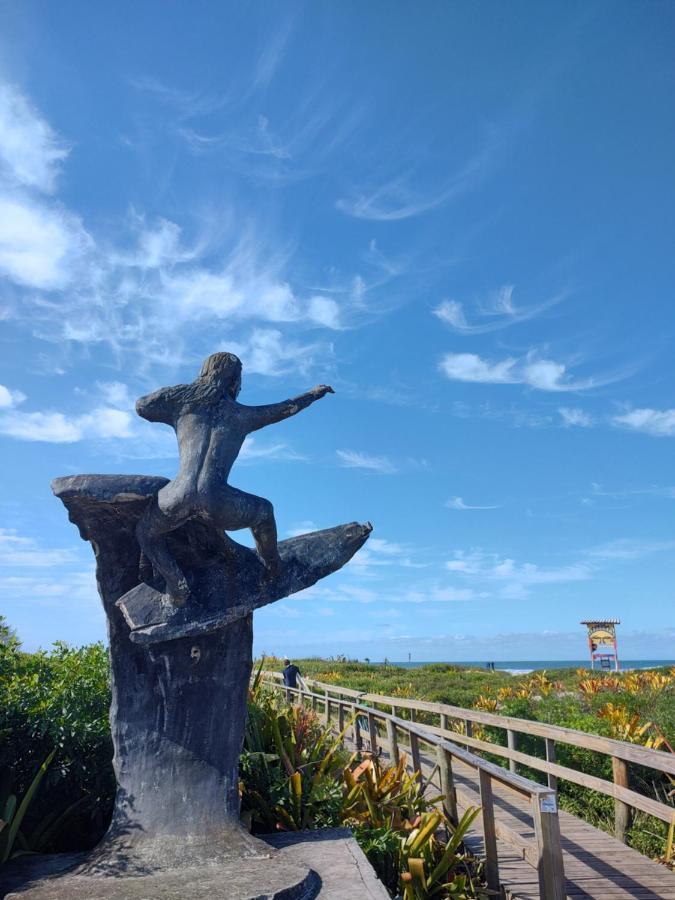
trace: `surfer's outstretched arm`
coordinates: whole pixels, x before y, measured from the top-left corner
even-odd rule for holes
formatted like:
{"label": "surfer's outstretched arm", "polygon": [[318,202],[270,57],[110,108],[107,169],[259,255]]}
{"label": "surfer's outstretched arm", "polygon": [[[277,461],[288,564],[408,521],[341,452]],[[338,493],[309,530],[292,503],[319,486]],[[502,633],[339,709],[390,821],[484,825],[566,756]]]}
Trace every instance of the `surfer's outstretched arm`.
{"label": "surfer's outstretched arm", "polygon": [[175,386],[162,388],[137,400],[136,405],[136,413],[150,422],[160,422],[171,425],[174,423],[178,408],[188,386],[183,384]]}
{"label": "surfer's outstretched arm", "polygon": [[323,397],[328,393],[334,393],[333,389],[326,385],[319,385],[305,393],[295,398],[272,404],[257,406],[243,406],[247,419],[247,432],[255,431],[270,424],[274,424],[294,415],[311,405],[315,401]]}

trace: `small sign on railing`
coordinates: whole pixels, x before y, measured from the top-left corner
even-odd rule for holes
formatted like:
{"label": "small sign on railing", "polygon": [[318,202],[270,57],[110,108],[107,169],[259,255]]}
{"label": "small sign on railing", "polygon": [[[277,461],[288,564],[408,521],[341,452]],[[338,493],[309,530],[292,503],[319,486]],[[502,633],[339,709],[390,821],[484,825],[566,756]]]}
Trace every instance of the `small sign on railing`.
{"label": "small sign on railing", "polygon": [[544,813],[557,813],[557,806],[556,797],[554,794],[540,795],[540,810]]}

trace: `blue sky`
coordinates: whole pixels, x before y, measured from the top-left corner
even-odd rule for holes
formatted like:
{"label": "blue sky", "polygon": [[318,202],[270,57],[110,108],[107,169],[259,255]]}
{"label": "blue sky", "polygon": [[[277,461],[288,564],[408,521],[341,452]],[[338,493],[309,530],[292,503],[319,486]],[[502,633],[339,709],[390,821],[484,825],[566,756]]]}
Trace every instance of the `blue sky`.
{"label": "blue sky", "polygon": [[90,552],[49,490],[51,477],[82,472],[174,473],[176,465],[174,434],[133,414],[134,398],[159,386],[193,379],[206,354],[233,349],[245,361],[243,403],[274,402],[326,381],[337,393],[291,420],[254,435],[233,473],[232,483],[273,500],[282,536],[356,519],[374,522],[373,538],[348,568],[315,588],[256,614],[256,650],[420,659],[578,658],[586,653],[581,618],[616,615],[625,657],[672,657],[675,632],[674,301],[675,11],[671,3],[174,3],[0,2],[0,451],[2,458],[0,609],[30,649],[62,638],[77,643],[105,637]]}

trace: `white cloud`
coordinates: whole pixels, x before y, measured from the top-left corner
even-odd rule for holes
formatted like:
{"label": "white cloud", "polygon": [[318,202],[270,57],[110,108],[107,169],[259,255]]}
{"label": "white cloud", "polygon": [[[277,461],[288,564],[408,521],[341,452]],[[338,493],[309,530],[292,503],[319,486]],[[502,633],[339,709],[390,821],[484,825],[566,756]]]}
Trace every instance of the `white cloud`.
{"label": "white cloud", "polygon": [[[115,238],[93,240],[76,214],[42,195],[55,188],[59,167],[67,155],[67,148],[25,98],[11,88],[0,88],[0,275],[23,289],[4,305],[0,316],[23,319],[36,337],[57,344],[108,344],[122,362],[122,354],[133,353],[143,370],[156,363],[173,365],[188,356],[210,350],[241,323],[300,325],[332,330],[342,329],[367,313],[351,288],[339,302],[315,289],[299,292],[287,277],[295,249],[287,237],[281,244],[256,223],[230,211],[221,211],[217,222],[196,216],[184,227],[163,217],[151,223],[132,210]],[[292,370],[307,370],[318,356],[332,351],[327,344],[290,341],[262,328],[249,339],[234,335],[240,343],[251,344],[252,364],[256,371],[280,375]],[[195,226],[187,240],[184,233],[192,222]],[[48,429],[58,431],[62,427],[53,421]],[[197,108],[190,99],[190,115]]]}
{"label": "white cloud", "polygon": [[34,539],[21,536],[13,529],[0,528],[0,565],[8,567],[32,567],[43,568],[72,562],[75,557],[73,551],[60,549],[43,549],[38,546]]}
{"label": "white cloud", "polygon": [[284,443],[268,444],[260,444],[253,436],[248,436],[245,440],[239,455],[238,460],[242,462],[251,462],[266,459],[288,460],[305,461],[307,457],[297,452],[288,445]]}
{"label": "white cloud", "polygon": [[308,304],[308,319],[318,325],[333,329],[340,329],[339,305],[332,299],[320,296],[314,296],[309,299]]}
{"label": "white cloud", "polygon": [[593,417],[581,409],[575,408],[561,407],[558,411],[566,427],[591,427],[594,423]]}
{"label": "white cloud", "polygon": [[66,288],[73,279],[76,269],[91,246],[91,241],[78,218],[60,207],[18,196],[0,196],[0,272],[20,286],[49,290]]}
{"label": "white cloud", "polygon": [[622,377],[617,375],[575,380],[570,378],[565,364],[538,358],[532,353],[521,359],[509,357],[500,361],[490,361],[470,353],[448,353],[441,360],[440,369],[449,379],[466,382],[500,384],[522,384],[538,390],[557,392],[579,391],[601,386]]}
{"label": "white cloud", "polygon": [[451,380],[480,383],[519,383],[519,378],[515,371],[517,361],[511,358],[495,363],[487,361],[475,354],[465,353],[456,354],[450,353],[444,356],[440,364],[441,371]]}
{"label": "white cloud", "polygon": [[61,162],[68,154],[68,148],[58,138],[47,123],[20,92],[11,86],[0,84],[0,176],[12,183],[46,192],[53,191]]}
{"label": "white cloud", "polygon": [[470,505],[465,503],[462,497],[454,497],[446,501],[445,506],[451,509],[463,511],[466,510],[493,510],[499,508],[498,506],[490,505],[486,506],[476,505]]}
{"label": "white cloud", "polygon": [[99,438],[127,438],[132,436],[132,417],[129,412],[107,407],[99,407],[86,414],[70,416],[56,411],[44,411],[29,412],[14,410],[0,414],[0,433],[21,440],[54,443],[73,443],[84,439]]}
{"label": "white cloud", "polygon": [[427,563],[415,561],[413,557],[413,548],[409,546],[391,542],[383,538],[371,537],[368,541],[351,560],[350,565],[358,569],[361,574],[366,574],[371,567],[386,567],[397,566],[410,569],[427,568]]}
{"label": "white cloud", "polygon": [[622,538],[597,546],[586,551],[587,556],[594,559],[605,560],[629,561],[641,559],[651,554],[668,550],[675,548],[675,540],[658,541],[627,538]]}
{"label": "white cloud", "polygon": [[332,354],[332,346],[322,342],[303,344],[286,339],[279,330],[258,328],[253,330],[245,342],[229,341],[221,347],[235,353],[242,359],[245,373],[253,373],[271,376],[279,376],[294,371],[304,373],[310,370],[319,355],[324,360]]}
{"label": "white cloud", "polygon": [[25,400],[25,395],[21,392],[10,389],[5,386],[0,384],[0,409],[8,409],[16,406]]}
{"label": "white cloud", "polygon": [[94,569],[92,567],[78,571],[59,570],[57,578],[46,572],[43,576],[29,575],[10,575],[0,577],[0,595],[5,606],[18,599],[24,604],[28,602],[35,605],[48,606],[53,604],[62,608],[65,601],[70,605],[76,602],[89,606],[98,607],[99,602]]}
{"label": "white cloud", "polygon": [[303,520],[295,525],[286,532],[289,537],[294,537],[302,535],[318,530],[317,524],[312,520]]}
{"label": "white cloud", "polygon": [[482,150],[474,156],[448,180],[444,184],[425,189],[411,186],[411,179],[409,175],[399,175],[373,189],[354,192],[350,197],[340,198],[336,203],[336,208],[350,216],[371,221],[397,221],[420,215],[443,205],[476,186],[490,170],[496,147],[496,141],[489,137]]}
{"label": "white cloud", "polygon": [[592,567],[587,563],[577,563],[560,567],[546,569],[532,563],[517,564],[513,559],[500,557],[496,554],[486,553],[478,548],[467,552],[459,550],[455,552],[452,559],[446,562],[445,567],[449,572],[483,582],[500,584],[499,595],[506,598],[519,599],[528,595],[531,588],[536,585],[577,582],[591,578],[593,573]]}
{"label": "white cloud", "polygon": [[614,425],[635,431],[643,432],[650,435],[660,437],[668,437],[675,436],[675,409],[659,410],[648,408],[638,408],[625,413],[612,417],[611,421]]}
{"label": "white cloud", "polygon": [[514,306],[512,298],[514,287],[506,284],[493,294],[477,308],[480,317],[487,320],[473,325],[467,320],[462,302],[454,300],[445,300],[433,311],[436,316],[456,332],[465,335],[487,333],[511,326],[531,319],[560,302],[564,298],[564,294],[560,294],[546,301],[530,307],[518,308]]}
{"label": "white cloud", "polygon": [[360,468],[375,472],[379,474],[395,474],[399,469],[385,456],[376,456],[359,451],[349,450],[337,450],[336,453],[340,460],[343,467],[350,468]]}

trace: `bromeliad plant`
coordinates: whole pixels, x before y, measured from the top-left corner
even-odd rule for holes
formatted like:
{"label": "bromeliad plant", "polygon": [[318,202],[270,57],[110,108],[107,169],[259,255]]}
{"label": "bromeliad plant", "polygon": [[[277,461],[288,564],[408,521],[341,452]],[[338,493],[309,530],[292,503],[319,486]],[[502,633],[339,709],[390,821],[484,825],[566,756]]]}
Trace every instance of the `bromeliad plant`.
{"label": "bromeliad plant", "polygon": [[[474,807],[466,811],[456,826],[452,827],[438,810],[429,811],[420,816],[415,826],[401,843],[400,860],[402,900],[431,900],[435,898],[471,898],[488,896],[481,884],[480,869],[473,858],[467,855],[462,843],[470,827],[480,810]],[[444,842],[438,835],[443,824],[449,833],[448,840]]]}
{"label": "bromeliad plant", "polygon": [[339,811],[342,799],[341,771],[347,756],[341,748],[343,733],[337,737],[321,726],[315,714],[299,706],[290,707],[253,683],[244,747],[240,762],[243,821],[254,831],[297,830],[329,826],[339,824]]}
{"label": "bromeliad plant", "polygon": [[[358,764],[354,756],[343,772],[346,792],[342,810],[343,822],[354,829],[359,843],[387,887],[405,900],[431,900],[435,898],[458,898],[483,896],[480,886],[480,872],[475,860],[466,853],[462,843],[479,809],[469,809],[455,827],[435,806],[443,797],[426,797],[417,774],[406,772],[406,758],[403,754],[397,766],[385,766],[377,756],[368,756]],[[448,836],[446,841],[441,838],[441,832]]]}
{"label": "bromeliad plant", "polygon": [[404,830],[404,823],[413,821],[439,798],[426,799],[421,789],[419,777],[406,771],[407,756],[402,754],[398,765],[385,766],[377,756],[369,755],[357,765],[355,754],[343,772],[346,793],[342,807],[342,816],[345,823],[361,829],[366,824],[370,829],[392,826],[398,830]]}
{"label": "bromeliad plant", "polygon": [[55,755],[54,749],[40,766],[20,802],[12,789],[9,771],[4,772],[0,789],[0,865],[4,864],[15,853],[15,843],[23,850],[33,849],[20,830],[27,812]]}

